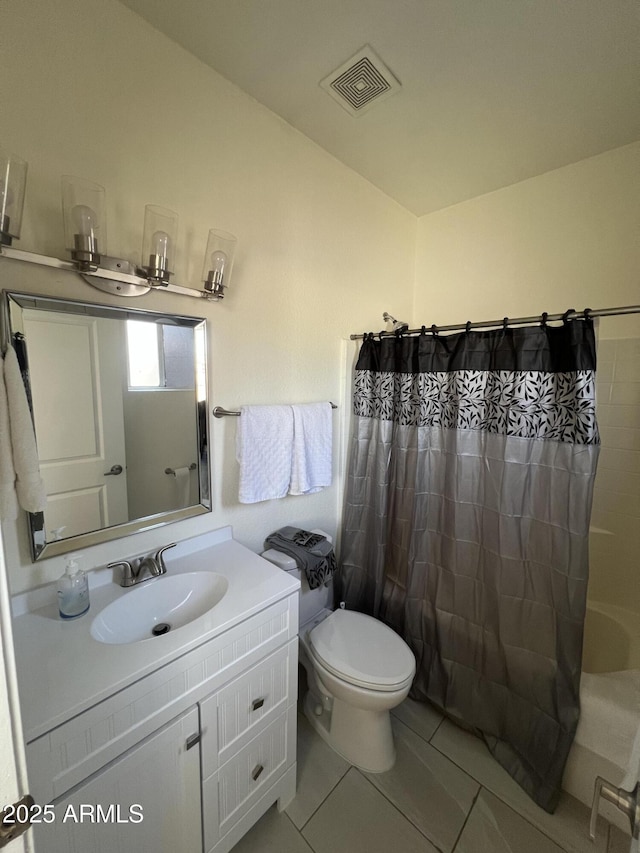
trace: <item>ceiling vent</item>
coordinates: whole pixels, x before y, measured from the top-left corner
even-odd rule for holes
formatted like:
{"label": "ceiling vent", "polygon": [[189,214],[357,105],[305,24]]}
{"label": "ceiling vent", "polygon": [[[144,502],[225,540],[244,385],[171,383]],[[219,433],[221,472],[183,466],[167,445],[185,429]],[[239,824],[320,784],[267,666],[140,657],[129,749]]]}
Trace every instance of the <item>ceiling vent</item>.
{"label": "ceiling vent", "polygon": [[366,46],[322,81],[319,85],[353,116],[358,116],[397,92],[401,87],[400,83],[375,53],[370,46]]}

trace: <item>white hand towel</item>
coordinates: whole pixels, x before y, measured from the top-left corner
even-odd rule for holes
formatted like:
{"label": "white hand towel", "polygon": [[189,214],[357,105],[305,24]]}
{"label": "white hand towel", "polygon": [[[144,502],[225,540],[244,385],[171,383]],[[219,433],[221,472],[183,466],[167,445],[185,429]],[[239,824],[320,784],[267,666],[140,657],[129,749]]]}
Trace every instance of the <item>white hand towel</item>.
{"label": "white hand towel", "polygon": [[285,497],[290,482],[293,439],[293,414],[290,406],[243,406],[241,410],[236,438],[236,455],[240,466],[239,489],[239,501],[244,504]]}
{"label": "white hand towel", "polygon": [[15,474],[11,444],[11,438],[8,407],[4,377],[4,371],[0,369],[0,520],[15,520],[18,515],[18,505],[15,487]]}
{"label": "white hand towel", "polygon": [[14,468],[17,476],[16,487],[18,500],[21,507],[30,512],[44,511],[46,504],[46,490],[39,471],[39,463],[32,420],[22,376],[14,349],[9,344],[4,359],[4,376],[8,405]]}
{"label": "white hand towel", "polygon": [[294,433],[291,480],[289,493],[293,495],[312,494],[330,485],[332,480],[332,410],[330,402],[322,403],[304,404],[292,406],[294,423]]}
{"label": "white hand towel", "polygon": [[190,504],[190,488],[191,472],[189,467],[181,467],[174,470],[173,474],[176,482],[178,508],[187,508]]}

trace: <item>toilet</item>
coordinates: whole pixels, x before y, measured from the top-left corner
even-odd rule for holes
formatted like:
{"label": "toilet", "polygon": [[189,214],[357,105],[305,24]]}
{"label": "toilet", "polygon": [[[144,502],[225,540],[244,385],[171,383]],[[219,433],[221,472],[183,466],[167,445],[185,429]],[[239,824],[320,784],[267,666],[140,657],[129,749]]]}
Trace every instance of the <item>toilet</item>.
{"label": "toilet", "polygon": [[[306,577],[298,568],[293,558],[274,549],[269,549],[261,555],[282,569],[292,573],[301,580],[300,607],[299,658],[307,673],[308,689],[304,698],[304,713],[316,732],[338,753],[352,764],[367,772],[378,773],[389,770],[395,762],[395,751],[389,711],[400,704],[408,695],[416,669],[414,655],[401,637],[386,625],[370,616],[341,608],[333,610],[333,590],[331,582],[318,589],[310,590]],[[323,531],[313,530],[327,536]]]}

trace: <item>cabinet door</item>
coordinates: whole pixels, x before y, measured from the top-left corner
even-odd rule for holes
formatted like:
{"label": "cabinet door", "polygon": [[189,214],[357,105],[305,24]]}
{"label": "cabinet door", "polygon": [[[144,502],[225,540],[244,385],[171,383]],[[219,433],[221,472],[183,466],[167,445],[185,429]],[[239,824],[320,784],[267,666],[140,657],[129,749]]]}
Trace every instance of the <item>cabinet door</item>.
{"label": "cabinet door", "polygon": [[193,708],[148,738],[78,787],[68,796],[54,803],[55,822],[35,825],[35,848],[38,853],[132,853],[136,851],[149,851],[155,853],[202,853],[200,774],[199,746],[188,748],[187,740],[199,732],[198,711]]}

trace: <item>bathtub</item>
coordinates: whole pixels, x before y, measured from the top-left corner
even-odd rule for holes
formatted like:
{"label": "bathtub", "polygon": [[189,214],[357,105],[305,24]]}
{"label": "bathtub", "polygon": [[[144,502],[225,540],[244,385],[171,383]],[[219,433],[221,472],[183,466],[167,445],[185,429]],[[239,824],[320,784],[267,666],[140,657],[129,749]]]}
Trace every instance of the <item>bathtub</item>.
{"label": "bathtub", "polygon": [[[581,716],[563,778],[563,789],[591,807],[595,777],[601,775],[618,786],[624,778],[636,731],[640,723],[640,614],[611,605],[589,601],[586,617],[583,650],[583,668],[580,691]],[[619,811],[605,801],[601,801],[600,814],[628,833],[629,824]]]}

